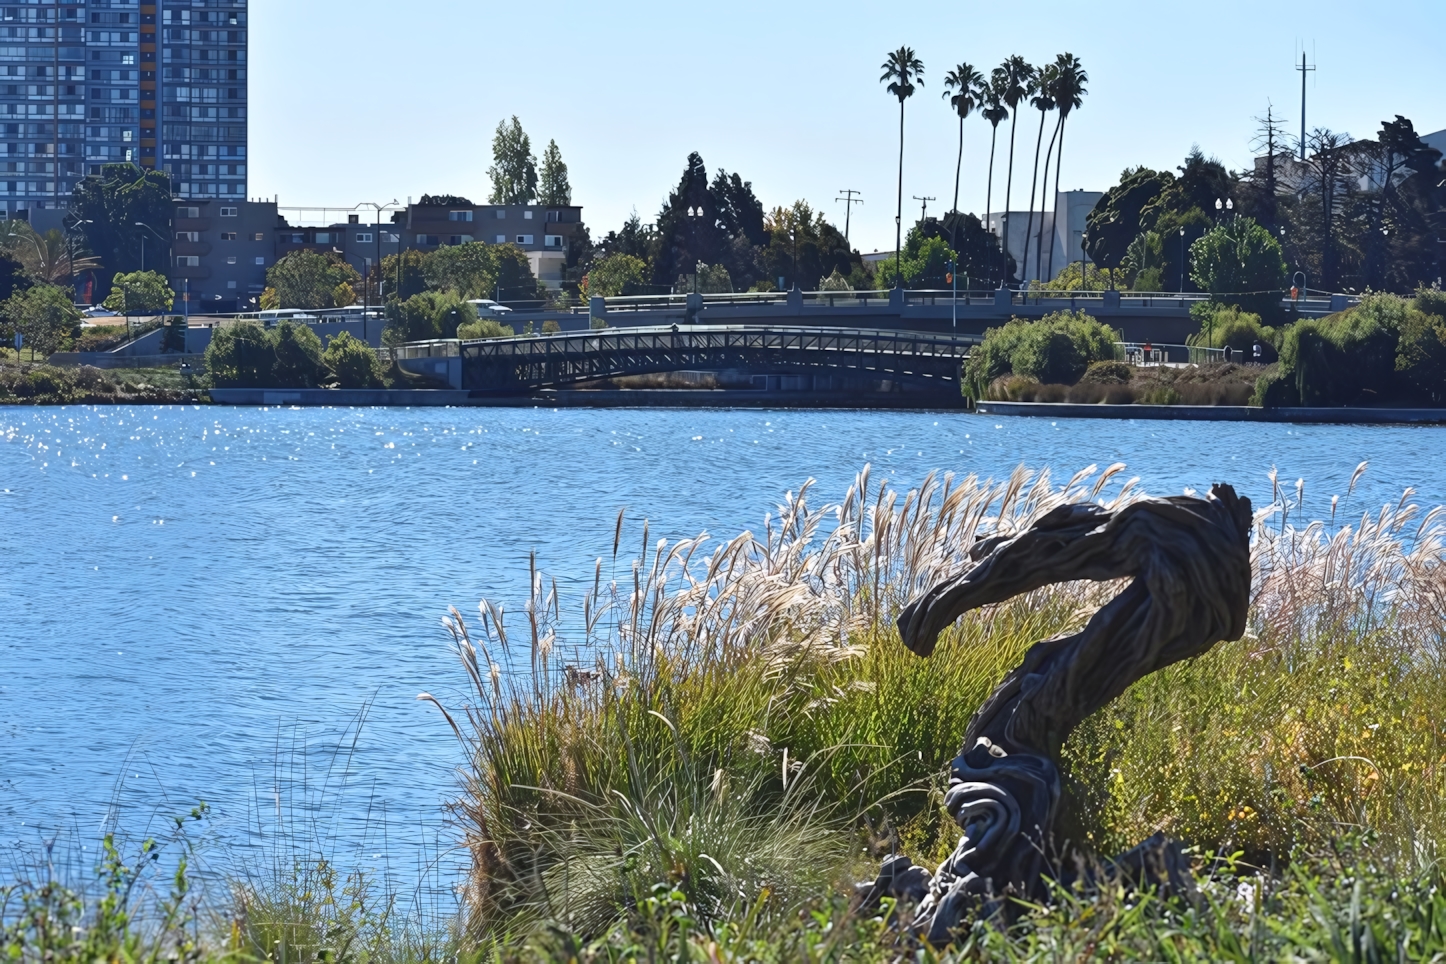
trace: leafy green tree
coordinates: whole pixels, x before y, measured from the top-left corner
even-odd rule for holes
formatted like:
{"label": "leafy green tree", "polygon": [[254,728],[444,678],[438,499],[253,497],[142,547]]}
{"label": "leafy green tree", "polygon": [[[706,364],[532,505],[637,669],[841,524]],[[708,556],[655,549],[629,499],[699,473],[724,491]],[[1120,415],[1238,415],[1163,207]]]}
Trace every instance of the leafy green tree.
{"label": "leafy green tree", "polygon": [[900,110],[899,154],[896,226],[896,274],[902,275],[902,188],[904,145],[905,101],[915,92],[916,86],[923,86],[924,65],[911,48],[904,46],[889,54],[886,60],[881,66],[883,72],[879,82],[888,81],[887,91],[898,99]]}
{"label": "leafy green tree", "polygon": [[355,289],[350,283],[344,281],[337,284],[332,293],[332,305],[337,308],[343,308],[356,304],[358,300]]}
{"label": "leafy green tree", "polygon": [[532,152],[530,139],[523,129],[518,118],[515,114],[509,122],[505,120],[498,123],[493,142],[493,164],[487,172],[493,186],[489,200],[491,204],[522,205],[532,204],[538,193],[538,178],[535,157]]}
{"label": "leafy green tree", "polygon": [[1005,260],[998,237],[986,230],[975,215],[950,212],[941,219],[928,218],[916,224],[906,237],[904,251],[906,258],[917,260],[922,243],[930,238],[958,239],[957,258],[960,290],[994,288],[1003,283],[1013,272],[1013,265]]}
{"label": "leafy green tree", "polygon": [[[951,263],[956,261],[956,256],[942,237],[936,236],[921,239],[916,230],[911,230],[910,239],[915,244],[905,246],[906,258],[903,262],[903,282],[907,287],[919,289],[942,289],[950,287],[946,278]],[[892,286],[898,282],[895,265],[885,262],[879,266],[880,281]]]}
{"label": "leafy green tree", "polygon": [[[132,164],[105,164],[99,175],[79,180],[72,193],[69,210],[83,225],[91,249],[105,266],[116,272],[141,270],[142,244],[148,265],[163,265],[169,263],[169,245],[161,243],[160,238],[169,238],[173,206],[170,177],[161,171],[145,170]],[[102,297],[109,292],[101,291],[96,294]],[[137,221],[149,227],[137,227]]]}
{"label": "leafy green tree", "polygon": [[376,352],[365,343],[346,332],[341,332],[331,339],[321,357],[321,364],[335,376],[339,387],[346,389],[361,389],[382,387],[383,383],[383,368]]}
{"label": "leafy green tree", "polygon": [[295,251],[280,259],[267,270],[267,284],[276,291],[280,308],[319,309],[333,307],[338,285],[360,282],[360,276],[340,255],[303,251]]}
{"label": "leafy green tree", "polygon": [[625,253],[615,253],[602,258],[594,262],[584,280],[583,293],[585,297],[597,296],[611,297],[636,294],[647,289],[648,266],[642,259]]}
{"label": "leafy green tree", "polygon": [[1265,317],[1278,313],[1286,275],[1286,266],[1279,242],[1265,229],[1250,218],[1236,216],[1206,234],[1191,247],[1193,278],[1202,290],[1210,292],[1214,302],[1232,304]]}
{"label": "leafy green tree", "polygon": [[952,211],[958,211],[958,199],[962,160],[965,119],[977,109],[983,106],[985,81],[978,70],[966,62],[961,62],[945,76],[943,97],[947,98],[959,118],[959,135]]}
{"label": "leafy green tree", "polygon": [[1296,405],[1315,406],[1378,405],[1394,401],[1406,394],[1411,379],[1398,376],[1400,336],[1411,309],[1405,300],[1390,293],[1366,296],[1356,308],[1324,318],[1302,320],[1287,327],[1281,344],[1279,374],[1256,389],[1260,401],[1268,407]]}
{"label": "leafy green tree", "polygon": [[788,285],[796,284],[806,290],[816,288],[819,279],[835,272],[849,273],[863,261],[852,251],[840,231],[805,201],[800,200],[788,207],[775,208],[764,222],[770,241],[762,255],[768,278],[785,277]]}
{"label": "leafy green tree", "polygon": [[205,365],[214,385],[218,387],[271,387],[274,383],[274,370],[277,359],[274,342],[270,335],[258,322],[244,321],[221,326],[215,329],[204,356]]}
{"label": "leafy green tree", "polygon": [[1086,218],[1086,231],[1083,243],[1085,252],[1093,262],[1113,272],[1121,267],[1129,251],[1129,247],[1141,230],[1141,215],[1147,205],[1158,197],[1174,178],[1167,172],[1158,172],[1143,167],[1126,170],[1122,175],[1120,183],[1105,194]]}
{"label": "leafy green tree", "polygon": [[397,254],[385,255],[380,263],[381,279],[388,303],[394,300],[404,301],[427,289],[425,270],[429,255],[413,248]]}
{"label": "leafy green tree", "polygon": [[283,320],[268,332],[275,356],[272,381],[275,386],[290,388],[315,388],[323,374],[322,363],[322,347],[320,339],[309,325]]}
{"label": "leafy green tree", "polygon": [[387,324],[384,334],[390,344],[457,337],[458,328],[477,321],[476,309],[452,291],[444,291],[425,291],[403,302],[391,302],[386,309]]}
{"label": "leafy green tree", "polygon": [[138,271],[130,273],[117,273],[112,280],[110,293],[103,302],[103,306],[112,311],[128,315],[160,314],[173,310],[176,296],[164,275],[154,271]]}
{"label": "leafy green tree", "polygon": [[83,316],[73,305],[71,290],[48,284],[38,284],[33,287],[15,292],[0,306],[12,332],[17,330],[34,354],[49,355],[58,350],[76,335]]}
{"label": "leafy green tree", "polygon": [[487,246],[494,262],[496,273],[495,290],[498,301],[518,300],[527,301],[541,298],[545,289],[537,280],[532,271],[530,262],[525,252],[512,243]]}
{"label": "leafy green tree", "polygon": [[567,164],[563,162],[559,148],[554,140],[550,140],[543,153],[538,198],[540,204],[566,206],[572,204],[572,193],[569,181]]}
{"label": "leafy green tree", "polygon": [[428,255],[423,263],[422,270],[428,289],[453,291],[465,299],[491,297],[497,284],[497,261],[490,246],[481,242],[469,242],[462,244],[442,247]]}

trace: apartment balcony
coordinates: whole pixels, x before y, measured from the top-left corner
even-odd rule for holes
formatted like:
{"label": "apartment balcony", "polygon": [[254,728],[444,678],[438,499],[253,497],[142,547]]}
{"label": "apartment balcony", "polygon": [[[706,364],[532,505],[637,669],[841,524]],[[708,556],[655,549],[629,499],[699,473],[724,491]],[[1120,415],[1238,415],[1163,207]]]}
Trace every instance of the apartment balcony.
{"label": "apartment balcony", "polygon": [[212,250],[212,245],[207,242],[178,241],[173,242],[173,254],[177,256],[207,256]]}
{"label": "apartment balcony", "polygon": [[175,218],[173,222],[173,229],[178,232],[205,232],[211,230],[212,222],[211,218]]}
{"label": "apartment balcony", "polygon": [[170,277],[179,280],[197,281],[210,278],[212,274],[211,268],[204,266],[185,266],[175,265],[170,272]]}

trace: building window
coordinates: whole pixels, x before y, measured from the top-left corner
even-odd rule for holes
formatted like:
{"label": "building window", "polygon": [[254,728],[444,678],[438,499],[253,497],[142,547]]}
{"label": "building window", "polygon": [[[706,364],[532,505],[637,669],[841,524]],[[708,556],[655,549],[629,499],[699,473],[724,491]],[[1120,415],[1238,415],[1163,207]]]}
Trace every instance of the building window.
{"label": "building window", "polygon": [[264,241],[265,239],[264,233],[260,232],[257,232],[252,235],[252,241]]}
{"label": "building window", "polygon": [[175,240],[182,242],[196,243],[200,241],[200,232],[183,232],[176,232]]}
{"label": "building window", "polygon": [[500,244],[506,243],[506,236],[501,234],[495,236],[495,243]]}
{"label": "building window", "polygon": [[222,207],[220,210],[220,217],[237,217],[237,208],[233,207]]}
{"label": "building window", "polygon": [[233,280],[234,281],[227,281],[227,288],[233,290],[237,288],[237,282]]}
{"label": "building window", "polygon": [[495,210],[495,215],[497,219],[505,219],[506,215],[506,211],[505,208],[500,208]]}
{"label": "building window", "polygon": [[474,212],[470,210],[449,211],[449,221],[458,222],[472,222],[474,217]]}
{"label": "building window", "polygon": [[454,235],[449,237],[449,244],[454,246],[472,242],[474,238],[470,235]]}
{"label": "building window", "polygon": [[176,261],[178,267],[200,267],[200,260],[199,256],[177,256]]}
{"label": "building window", "polygon": [[438,236],[419,234],[415,237],[417,245],[430,246],[438,245],[441,242]]}
{"label": "building window", "polygon": [[529,234],[520,234],[516,236],[516,243],[519,245],[532,245],[534,242],[534,236]]}
{"label": "building window", "polygon": [[237,264],[237,260],[238,260],[236,256],[227,256],[226,261],[227,265],[232,265]]}
{"label": "building window", "polygon": [[545,235],[544,242],[544,247],[551,248],[561,248],[563,245],[563,240],[561,236],[555,235]]}
{"label": "building window", "polygon": [[359,233],[355,235],[356,243],[373,243],[373,234],[369,233]]}
{"label": "building window", "polygon": [[257,256],[254,263],[259,266],[265,265],[265,258],[261,256]]}
{"label": "building window", "polygon": [[332,237],[330,232],[317,232],[315,235],[315,244],[328,244],[332,243]]}
{"label": "building window", "polygon": [[533,211],[529,210],[525,210],[523,215],[524,219],[529,220],[533,219]]}
{"label": "building window", "polygon": [[179,207],[177,210],[177,217],[182,218],[197,219],[201,216],[199,207]]}
{"label": "building window", "polygon": [[222,232],[220,236],[222,241],[237,241],[237,233],[233,232]]}

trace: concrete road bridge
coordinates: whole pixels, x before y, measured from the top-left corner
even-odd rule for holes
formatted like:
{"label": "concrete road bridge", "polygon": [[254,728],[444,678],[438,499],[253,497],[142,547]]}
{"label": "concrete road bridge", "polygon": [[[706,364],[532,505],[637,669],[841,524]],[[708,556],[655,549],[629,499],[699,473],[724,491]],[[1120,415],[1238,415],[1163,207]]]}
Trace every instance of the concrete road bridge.
{"label": "concrete road bridge", "polygon": [[[614,328],[684,325],[838,328],[917,331],[979,336],[1013,317],[1036,318],[1057,310],[1083,310],[1114,328],[1128,341],[1182,344],[1199,326],[1190,316],[1190,306],[1209,297],[1194,293],[961,291],[896,290],[865,292],[781,292],[730,294],[636,296],[592,299],[589,305],[563,311],[514,313],[510,321],[519,332],[530,321],[537,330],[545,320],[556,321],[564,332],[584,330],[596,319]],[[1313,296],[1293,304],[1301,317],[1317,317],[1346,308],[1356,300],[1345,295]]]}
{"label": "concrete road bridge", "polygon": [[961,368],[978,336],[906,331],[883,331],[855,328],[681,325],[664,327],[609,328],[533,337],[411,343],[399,349],[400,359],[409,370],[446,378],[452,385],[480,396],[525,395],[542,389],[563,388],[608,378],[678,371],[742,371],[755,378],[786,377],[794,388],[814,392],[864,391],[917,392],[959,398]]}

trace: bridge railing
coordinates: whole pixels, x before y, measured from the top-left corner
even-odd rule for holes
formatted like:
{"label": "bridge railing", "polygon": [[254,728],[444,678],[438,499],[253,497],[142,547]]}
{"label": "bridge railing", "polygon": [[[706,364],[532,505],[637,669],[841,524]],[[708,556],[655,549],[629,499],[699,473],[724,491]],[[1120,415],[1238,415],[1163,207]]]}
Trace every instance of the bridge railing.
{"label": "bridge railing", "polygon": [[908,345],[914,351],[951,355],[964,354],[981,340],[978,335],[889,330],[818,328],[795,326],[779,329],[745,325],[690,325],[614,328],[531,336],[519,336],[461,341],[441,340],[409,343],[398,350],[412,352],[398,357],[436,357],[456,355],[533,355],[575,351],[595,352],[642,344],[666,346],[742,338],[755,347],[775,348],[809,348],[841,341],[853,344]]}
{"label": "bridge railing", "polygon": [[425,341],[411,342],[398,346],[394,349],[398,359],[433,358],[438,357],[457,357],[460,353],[461,340],[455,339],[438,339]]}

